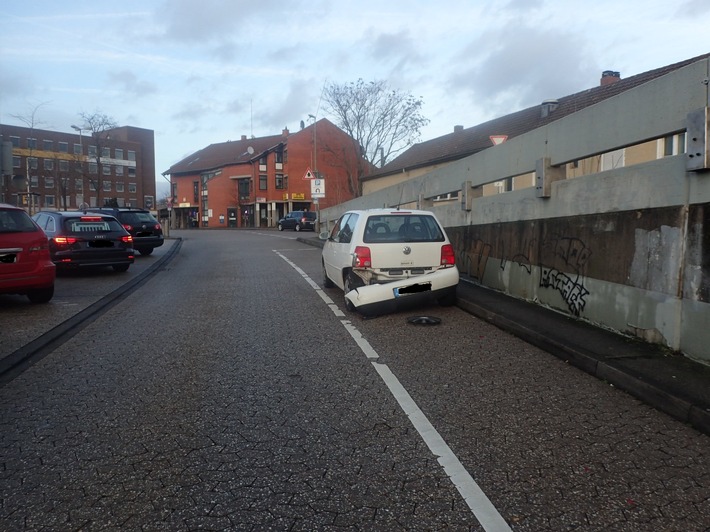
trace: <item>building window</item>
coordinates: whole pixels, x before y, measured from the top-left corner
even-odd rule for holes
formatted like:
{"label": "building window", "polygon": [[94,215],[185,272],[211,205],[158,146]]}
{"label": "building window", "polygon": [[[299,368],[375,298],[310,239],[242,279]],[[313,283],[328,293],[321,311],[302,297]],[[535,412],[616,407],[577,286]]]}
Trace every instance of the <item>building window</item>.
{"label": "building window", "polygon": [[32,189],[33,188],[38,188],[39,184],[39,181],[38,176],[34,175],[35,176],[30,176],[30,181]]}
{"label": "building window", "polygon": [[54,181],[54,177],[48,176],[47,175],[44,179],[45,184],[45,188],[54,189],[55,184]]}
{"label": "building window", "polygon": [[38,159],[34,157],[28,157],[27,160],[28,169],[36,170],[38,167]]}
{"label": "building window", "polygon": [[129,183],[128,187],[129,193],[135,194],[137,190],[137,186],[136,183]]}
{"label": "building window", "polygon": [[46,207],[54,208],[55,204],[55,196],[53,195],[46,195],[44,198],[44,203]]}
{"label": "building window", "polygon": [[103,191],[108,192],[110,192],[112,189],[111,181],[103,181]]}
{"label": "building window", "polygon": [[35,138],[27,138],[27,148],[33,149],[37,148],[37,139]]}
{"label": "building window", "polygon": [[193,181],[193,200],[196,205],[199,201],[199,181]]}
{"label": "building window", "polygon": [[97,146],[93,145],[90,145],[88,148],[88,155],[92,157],[96,157],[98,152],[97,150]]}
{"label": "building window", "polygon": [[89,172],[92,174],[97,174],[98,172],[98,167],[97,163],[93,162],[92,162],[90,163],[89,164]]}
{"label": "building window", "polygon": [[75,179],[75,191],[78,192],[83,192],[83,180],[81,179]]}
{"label": "building window", "polygon": [[129,161],[136,161],[136,152],[133,150],[128,150],[127,152]]}
{"label": "building window", "polygon": [[116,182],[116,192],[124,193],[124,182],[120,181],[118,182]]}
{"label": "building window", "polygon": [[80,155],[83,153],[82,146],[83,145],[79,144],[74,143],[73,146],[73,153],[76,155]]}
{"label": "building window", "polygon": [[128,167],[128,176],[131,177],[136,177],[136,169],[133,167]]}
{"label": "building window", "polygon": [[267,175],[260,175],[259,178],[259,190],[266,190],[268,189],[267,184]]}
{"label": "building window", "polygon": [[111,175],[111,165],[107,164],[103,164],[102,167],[102,171],[103,175]]}
{"label": "building window", "polygon": [[275,188],[278,189],[284,189],[284,178],[283,174],[276,174],[275,179]]}
{"label": "building window", "polygon": [[65,160],[60,160],[59,163],[59,170],[65,172],[67,172],[69,169],[69,161]]}
{"label": "building window", "polygon": [[96,190],[96,185],[95,181],[91,180],[89,180],[89,189],[91,192],[95,192]]}
{"label": "building window", "polygon": [[115,151],[115,159],[122,160],[124,157],[123,153],[123,149],[119,148],[116,148]]}
{"label": "building window", "polygon": [[46,170],[50,171],[54,169],[54,161],[51,159],[44,159],[43,162],[44,170]]}
{"label": "building window", "polygon": [[120,165],[117,165],[114,167],[115,171],[115,175],[119,176],[123,176],[124,174],[124,167]]}
{"label": "building window", "polygon": [[45,140],[47,139],[43,140],[43,150],[46,151],[53,151],[53,141],[51,140]]}
{"label": "building window", "polygon": [[104,158],[110,158],[110,147],[103,147],[102,150],[101,157]]}
{"label": "building window", "polygon": [[68,153],[68,142],[60,141],[59,140],[58,145],[59,152],[64,153]]}
{"label": "building window", "polygon": [[17,156],[13,156],[13,168],[20,168],[21,166],[21,157]]}
{"label": "building window", "polygon": [[16,136],[10,136],[10,140],[12,144],[13,147],[19,148],[20,146],[20,137]]}

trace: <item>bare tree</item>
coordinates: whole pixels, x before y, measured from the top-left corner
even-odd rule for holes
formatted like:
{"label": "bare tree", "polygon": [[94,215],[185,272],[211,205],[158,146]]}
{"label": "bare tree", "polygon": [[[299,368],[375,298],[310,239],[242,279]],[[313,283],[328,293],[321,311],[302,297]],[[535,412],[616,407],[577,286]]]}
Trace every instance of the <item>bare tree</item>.
{"label": "bare tree", "polygon": [[111,117],[98,111],[90,114],[83,112],[79,115],[84,123],[81,130],[90,132],[93,143],[89,148],[89,160],[94,159],[96,166],[96,178],[92,178],[93,173],[90,169],[88,173],[88,178],[91,184],[96,188],[97,196],[97,206],[102,207],[101,195],[103,186],[103,171],[102,160],[104,148],[108,147],[108,141],[110,138],[110,131],[118,127],[117,122]]}
{"label": "bare tree", "polygon": [[360,79],[356,82],[340,85],[332,83],[325,88],[323,97],[327,111],[335,117],[336,124],[353,138],[358,144],[361,155],[372,164],[378,167],[382,166],[419,140],[421,128],[429,123],[429,120],[421,115],[422,99],[389,87],[386,81],[372,81],[367,83]]}
{"label": "bare tree", "polygon": [[34,198],[35,194],[31,193],[31,178],[30,171],[32,162],[37,163],[36,159],[33,155],[33,151],[37,148],[36,141],[33,137],[34,129],[44,124],[37,117],[37,113],[42,106],[49,102],[41,102],[33,107],[27,115],[10,115],[14,118],[24,123],[30,130],[31,137],[28,141],[28,155],[26,158],[26,172],[25,176],[26,180],[26,193],[28,211],[31,216],[33,214]]}

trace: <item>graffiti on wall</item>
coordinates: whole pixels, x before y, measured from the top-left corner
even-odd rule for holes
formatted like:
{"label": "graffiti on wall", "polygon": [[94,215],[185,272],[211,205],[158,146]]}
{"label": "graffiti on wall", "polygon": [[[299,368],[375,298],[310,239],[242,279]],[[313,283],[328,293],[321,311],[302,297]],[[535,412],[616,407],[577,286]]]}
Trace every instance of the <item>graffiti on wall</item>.
{"label": "graffiti on wall", "polygon": [[[499,267],[503,270],[512,263],[532,276],[533,266],[537,266],[540,272],[539,287],[556,290],[563,298],[570,312],[576,316],[580,316],[586,305],[586,299],[590,292],[584,285],[584,274],[592,251],[580,238],[561,236],[545,239],[540,246],[535,238],[525,242],[520,249],[502,253]],[[480,239],[472,239],[464,242],[462,233],[453,233],[452,238],[455,249],[461,250],[457,259],[459,270],[482,282],[493,245]],[[539,250],[539,260],[535,260],[535,250]]]}
{"label": "graffiti on wall", "polygon": [[544,288],[551,288],[557,290],[562,296],[568,306],[569,311],[575,316],[579,316],[586,306],[586,296],[590,294],[583,284],[583,276],[584,270],[591,254],[591,250],[579,239],[574,237],[559,237],[543,242],[543,260],[540,265],[540,286]]}

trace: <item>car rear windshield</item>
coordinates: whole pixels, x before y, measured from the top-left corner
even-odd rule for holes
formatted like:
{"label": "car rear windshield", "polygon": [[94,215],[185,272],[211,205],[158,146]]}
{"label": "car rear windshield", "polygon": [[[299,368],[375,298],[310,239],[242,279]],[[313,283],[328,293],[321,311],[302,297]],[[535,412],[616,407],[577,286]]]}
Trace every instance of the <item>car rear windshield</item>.
{"label": "car rear windshield", "polygon": [[88,233],[119,231],[123,230],[122,225],[116,220],[112,218],[105,218],[98,216],[85,216],[87,217],[75,218],[70,218],[65,221],[64,226],[66,231],[70,233]]}
{"label": "car rear windshield", "polygon": [[132,225],[136,225],[142,223],[155,223],[156,221],[154,217],[150,213],[144,212],[133,212],[131,213],[125,213],[121,216],[124,223],[128,223]]}
{"label": "car rear windshield", "polygon": [[27,213],[21,210],[7,209],[0,209],[0,233],[32,232],[37,231],[37,227],[36,227]]}
{"label": "car rear windshield", "polygon": [[363,238],[364,243],[392,243],[415,242],[441,242],[446,239],[439,225],[433,216],[417,214],[386,214],[382,215],[370,216],[367,221]]}

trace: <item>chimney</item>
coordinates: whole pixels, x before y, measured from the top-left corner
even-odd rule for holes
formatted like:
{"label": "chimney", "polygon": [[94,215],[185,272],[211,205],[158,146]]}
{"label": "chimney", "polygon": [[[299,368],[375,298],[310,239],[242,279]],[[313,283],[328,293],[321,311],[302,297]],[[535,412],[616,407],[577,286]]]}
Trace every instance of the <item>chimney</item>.
{"label": "chimney", "polygon": [[464,128],[463,125],[455,125],[454,128],[454,133],[462,132]]}
{"label": "chimney", "polygon": [[284,137],[288,137],[289,133],[289,132],[288,128],[284,128],[282,131],[282,136]]}
{"label": "chimney", "polygon": [[247,136],[245,135],[241,135],[241,140],[243,141],[247,140]]}
{"label": "chimney", "polygon": [[620,72],[616,71],[607,70],[602,72],[602,76],[600,80],[600,86],[604,86],[612,84],[620,81]]}
{"label": "chimney", "polygon": [[548,100],[544,100],[541,105],[541,118],[544,118],[550,115],[554,111],[558,108],[559,104],[558,100],[554,99],[550,99]]}

